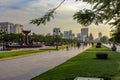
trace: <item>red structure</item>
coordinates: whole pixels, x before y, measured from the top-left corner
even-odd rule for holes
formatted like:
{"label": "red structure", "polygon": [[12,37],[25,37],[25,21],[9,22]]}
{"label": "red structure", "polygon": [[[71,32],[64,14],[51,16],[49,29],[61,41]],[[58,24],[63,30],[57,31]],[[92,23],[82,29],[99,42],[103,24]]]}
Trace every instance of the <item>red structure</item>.
{"label": "red structure", "polygon": [[28,38],[28,34],[32,31],[30,30],[25,30],[21,31],[25,34],[25,41],[24,39],[25,45],[29,45]]}

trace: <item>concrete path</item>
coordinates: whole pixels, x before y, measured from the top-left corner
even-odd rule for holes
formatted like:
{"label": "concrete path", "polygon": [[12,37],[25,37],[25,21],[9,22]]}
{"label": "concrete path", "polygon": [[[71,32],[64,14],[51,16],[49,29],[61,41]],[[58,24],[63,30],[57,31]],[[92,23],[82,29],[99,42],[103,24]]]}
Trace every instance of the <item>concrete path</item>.
{"label": "concrete path", "polygon": [[[120,54],[120,46],[118,45],[116,45],[117,49],[117,53],[118,51]],[[113,46],[108,44],[103,44],[106,46],[110,48]]]}
{"label": "concrete path", "polygon": [[0,49],[0,53],[5,52],[11,52],[14,51],[12,52],[16,51],[27,50],[37,50],[41,49],[50,48],[50,46],[42,46],[44,47],[32,48],[23,48],[11,50],[4,50]]}
{"label": "concrete path", "polygon": [[29,80],[34,77],[48,70],[53,68],[58,65],[61,64],[66,61],[72,57],[76,56],[78,53],[82,52],[88,48],[87,46],[85,49],[80,49],[82,48],[78,49],[77,48],[75,49],[70,49],[69,51],[63,50],[56,51],[44,52],[42,54],[38,54],[27,56],[22,57],[18,58],[13,58],[9,60],[0,60],[0,80]]}

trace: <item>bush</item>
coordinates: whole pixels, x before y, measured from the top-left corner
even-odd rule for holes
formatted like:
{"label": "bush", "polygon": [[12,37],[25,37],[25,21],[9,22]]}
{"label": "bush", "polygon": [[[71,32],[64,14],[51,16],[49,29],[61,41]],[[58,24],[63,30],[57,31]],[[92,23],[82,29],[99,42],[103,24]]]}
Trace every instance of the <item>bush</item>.
{"label": "bush", "polygon": [[96,48],[101,48],[101,43],[97,43]]}
{"label": "bush", "polygon": [[97,53],[96,56],[97,59],[108,59],[108,54],[106,53]]}

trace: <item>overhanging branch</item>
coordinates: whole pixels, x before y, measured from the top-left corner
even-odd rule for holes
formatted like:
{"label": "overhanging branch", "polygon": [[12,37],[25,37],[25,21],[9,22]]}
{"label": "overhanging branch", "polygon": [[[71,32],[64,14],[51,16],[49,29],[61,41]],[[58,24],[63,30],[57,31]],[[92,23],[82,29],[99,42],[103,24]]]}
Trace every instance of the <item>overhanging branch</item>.
{"label": "overhanging branch", "polygon": [[31,24],[36,24],[38,27],[40,24],[44,24],[45,26],[46,22],[47,22],[51,20],[51,18],[54,18],[55,10],[59,8],[65,1],[66,0],[63,0],[58,6],[54,8],[49,10],[49,11],[45,13],[46,14],[41,17],[37,19],[31,20],[30,21]]}

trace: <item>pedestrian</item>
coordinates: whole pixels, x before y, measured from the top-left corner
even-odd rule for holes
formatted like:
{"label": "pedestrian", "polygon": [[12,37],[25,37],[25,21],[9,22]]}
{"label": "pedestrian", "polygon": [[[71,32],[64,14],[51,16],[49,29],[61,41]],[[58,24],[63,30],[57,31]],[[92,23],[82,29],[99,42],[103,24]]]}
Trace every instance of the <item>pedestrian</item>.
{"label": "pedestrian", "polygon": [[76,43],[74,43],[74,50],[76,47]]}
{"label": "pedestrian", "polygon": [[66,45],[66,49],[68,52],[69,48],[68,45]]}
{"label": "pedestrian", "polygon": [[116,51],[117,49],[116,45],[113,43],[113,46],[111,47],[112,51]]}
{"label": "pedestrian", "polygon": [[80,47],[80,43],[77,43],[78,50]]}
{"label": "pedestrian", "polygon": [[84,42],[80,43],[82,44],[82,48],[84,49]]}
{"label": "pedestrian", "polygon": [[94,46],[94,42],[90,43],[93,45],[91,46]]}

